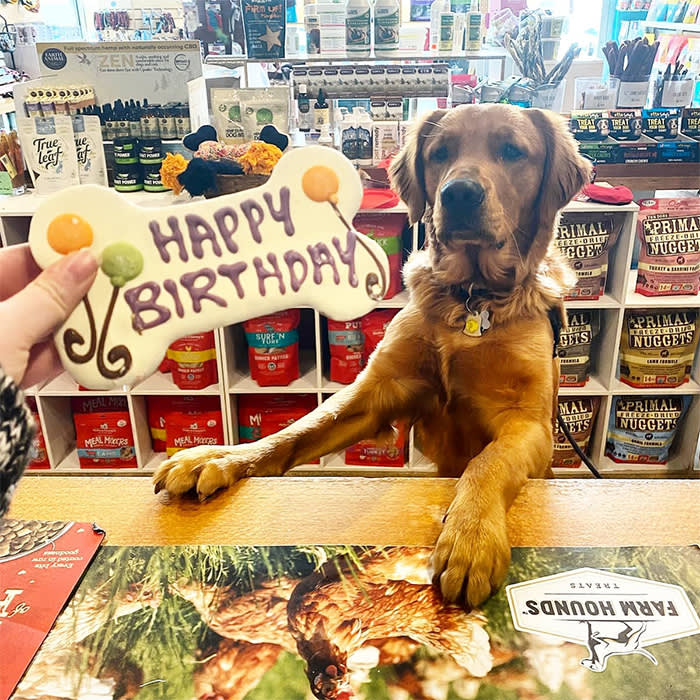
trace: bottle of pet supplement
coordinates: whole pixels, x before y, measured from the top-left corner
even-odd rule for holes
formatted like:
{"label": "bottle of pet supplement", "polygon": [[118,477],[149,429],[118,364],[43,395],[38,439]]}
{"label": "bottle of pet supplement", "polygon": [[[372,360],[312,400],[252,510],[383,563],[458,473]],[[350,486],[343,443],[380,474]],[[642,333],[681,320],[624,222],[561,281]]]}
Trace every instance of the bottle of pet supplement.
{"label": "bottle of pet supplement", "polygon": [[385,57],[391,57],[397,54],[399,50],[400,6],[399,0],[376,0],[375,5],[375,17],[374,46],[375,56],[380,58]]}
{"label": "bottle of pet supplement", "polygon": [[371,6],[369,0],[348,0],[346,6],[346,51],[349,58],[366,58],[370,56],[371,50]]}

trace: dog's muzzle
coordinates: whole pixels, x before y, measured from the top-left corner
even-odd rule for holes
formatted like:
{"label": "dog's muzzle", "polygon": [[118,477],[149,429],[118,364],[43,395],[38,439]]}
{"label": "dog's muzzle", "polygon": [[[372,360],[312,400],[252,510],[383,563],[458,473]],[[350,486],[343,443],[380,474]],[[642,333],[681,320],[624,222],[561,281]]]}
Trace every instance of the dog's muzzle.
{"label": "dog's muzzle", "polygon": [[471,178],[455,178],[446,182],[440,189],[440,203],[442,208],[443,228],[446,240],[476,240],[480,238],[482,206],[486,196],[483,186],[477,181]]}

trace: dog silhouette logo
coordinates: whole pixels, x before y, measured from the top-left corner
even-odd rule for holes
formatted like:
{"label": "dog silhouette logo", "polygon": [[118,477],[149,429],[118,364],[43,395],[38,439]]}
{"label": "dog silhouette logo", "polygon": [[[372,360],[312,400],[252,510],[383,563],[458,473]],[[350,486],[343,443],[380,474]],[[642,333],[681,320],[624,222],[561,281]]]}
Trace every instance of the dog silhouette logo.
{"label": "dog silhouette logo", "polygon": [[515,629],[542,637],[576,643],[587,649],[587,655],[582,651],[580,664],[591,672],[604,673],[612,656],[641,655],[657,667],[657,658],[647,649],[652,645],[700,633],[700,620],[684,589],[677,585],[591,568],[581,568],[506,586],[506,593]]}
{"label": "dog silhouette logo", "polygon": [[591,622],[586,622],[588,632],[587,641],[589,652],[589,657],[582,659],[580,664],[597,673],[605,671],[608,659],[612,656],[618,655],[639,654],[650,660],[654,665],[658,665],[656,658],[640,645],[648,624],[644,621],[639,622],[601,621]]}

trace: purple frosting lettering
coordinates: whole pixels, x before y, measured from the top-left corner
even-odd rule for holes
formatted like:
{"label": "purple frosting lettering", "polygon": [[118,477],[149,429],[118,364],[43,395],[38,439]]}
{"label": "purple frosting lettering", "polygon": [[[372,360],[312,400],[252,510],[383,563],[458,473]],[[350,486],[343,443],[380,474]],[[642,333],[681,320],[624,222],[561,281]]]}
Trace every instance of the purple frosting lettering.
{"label": "purple frosting lettering", "polygon": [[[144,330],[156,327],[169,320],[171,316],[170,310],[166,307],[156,303],[160,293],[160,288],[158,284],[154,282],[147,282],[124,292],[124,297],[132,312],[132,327],[139,333]],[[143,321],[142,314],[150,311],[155,312],[156,316],[152,321]],[[149,294],[147,298],[141,298],[144,292]]]}
{"label": "purple frosting lettering", "polygon": [[258,202],[252,199],[248,199],[241,202],[240,207],[246,218],[253,238],[255,242],[260,243],[262,242],[259,226],[262,222],[264,218],[264,211]]}
{"label": "purple frosting lettering", "polygon": [[172,216],[167,219],[168,226],[171,228],[172,234],[170,235],[163,234],[159,222],[155,220],[149,221],[149,227],[155,245],[164,263],[170,263],[170,255],[166,247],[168,243],[175,243],[178,247],[180,260],[184,262],[188,262],[188,255],[186,250],[182,233],[180,230],[178,221],[176,217]]}
{"label": "purple frosting lettering", "polygon": [[[293,250],[291,250],[284,253],[284,259],[289,271],[291,289],[297,293],[308,275],[308,265],[305,258],[298,252]],[[296,273],[294,266],[296,264],[301,264],[303,269],[302,275],[299,277]]]}
{"label": "purple frosting lettering", "polygon": [[194,256],[200,259],[205,256],[202,245],[203,241],[210,240],[213,253],[219,258],[222,254],[221,249],[216,239],[216,235],[214,230],[204,218],[195,214],[187,214],[185,218]]}
{"label": "purple frosting lettering", "polygon": [[[228,307],[224,298],[208,293],[216,282],[216,275],[215,271],[208,268],[204,268],[198,271],[183,274],[180,278],[181,284],[186,288],[190,295],[195,313],[200,313],[202,306],[202,300],[207,299],[222,307]],[[198,279],[205,279],[204,285],[197,285]]]}
{"label": "purple frosting lettering", "polygon": [[270,277],[277,277],[280,294],[285,294],[286,290],[283,279],[282,273],[279,268],[276,257],[274,253],[268,253],[266,257],[273,269],[272,271],[266,270],[263,265],[263,260],[259,257],[254,257],[253,262],[258,278],[259,292],[261,296],[266,296],[265,280]]}
{"label": "purple frosting lettering", "polygon": [[355,266],[355,251],[357,238],[355,234],[352,230],[348,230],[346,240],[347,246],[345,250],[342,249],[340,241],[337,237],[333,237],[332,242],[337,251],[342,263],[348,266],[348,282],[353,287],[357,287],[358,283],[358,279]]}
{"label": "purple frosting lettering", "polygon": [[221,275],[229,278],[235,287],[239,298],[243,299],[245,295],[245,292],[240,282],[240,276],[247,267],[247,264],[243,262],[239,262],[231,264],[218,265],[217,272]]}
{"label": "purple frosting lettering", "polygon": [[329,265],[333,270],[333,281],[337,286],[340,282],[340,277],[333,257],[327,246],[323,243],[318,243],[312,246],[307,246],[308,251],[314,268],[313,277],[314,283],[321,284],[323,280],[321,269],[323,265]]}
{"label": "purple frosting lettering", "polygon": [[290,191],[288,187],[282,187],[280,190],[280,205],[279,209],[275,209],[271,194],[266,192],[263,196],[272,217],[276,222],[284,223],[284,228],[286,235],[290,236],[294,235],[295,231],[293,222],[291,218],[290,207]]}
{"label": "purple frosting lettering", "polygon": [[233,254],[238,253],[239,248],[233,240],[233,236],[237,229],[238,225],[238,216],[234,209],[230,207],[224,207],[215,212],[213,218],[217,225],[220,234],[229,252]]}
{"label": "purple frosting lettering", "polygon": [[171,296],[175,304],[175,309],[176,313],[179,318],[184,318],[184,308],[180,299],[178,289],[176,283],[170,279],[166,279],[163,283],[164,288]]}

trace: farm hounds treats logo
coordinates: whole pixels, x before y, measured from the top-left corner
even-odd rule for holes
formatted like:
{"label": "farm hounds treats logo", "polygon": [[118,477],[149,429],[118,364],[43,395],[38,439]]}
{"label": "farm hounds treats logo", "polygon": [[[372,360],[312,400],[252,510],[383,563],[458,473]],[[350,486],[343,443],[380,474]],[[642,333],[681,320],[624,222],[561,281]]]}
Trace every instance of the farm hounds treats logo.
{"label": "farm hounds treats logo", "polygon": [[506,591],[515,628],[521,631],[557,638],[587,646],[589,654],[580,661],[582,665],[594,672],[604,672],[610,656],[635,654],[642,655],[656,665],[656,658],[646,647],[663,642],[700,633],[700,621],[684,590],[680,586],[589,568],[583,568],[507,586]]}

